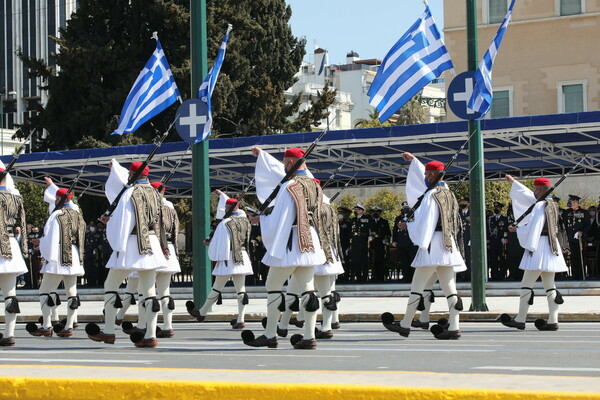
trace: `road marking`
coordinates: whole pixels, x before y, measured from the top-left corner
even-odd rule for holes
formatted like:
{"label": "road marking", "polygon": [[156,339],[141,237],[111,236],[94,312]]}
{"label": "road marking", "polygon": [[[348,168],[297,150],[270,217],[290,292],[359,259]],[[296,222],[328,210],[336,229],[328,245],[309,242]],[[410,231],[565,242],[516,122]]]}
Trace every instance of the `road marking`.
{"label": "road marking", "polygon": [[0,361],[7,361],[13,362],[26,361],[30,362],[51,363],[57,362],[80,363],[111,363],[122,364],[129,363],[136,364],[157,363],[158,360],[108,360],[94,359],[96,360],[89,359],[85,360],[77,359],[57,359],[55,358],[46,360],[38,358],[20,358],[16,359],[10,358],[0,358]]}
{"label": "road marking", "polygon": [[600,372],[600,368],[569,367],[537,367],[533,366],[529,367],[519,366],[482,366],[478,367],[473,367],[470,369],[496,370],[524,371],[532,370],[533,371],[562,371],[585,372]]}

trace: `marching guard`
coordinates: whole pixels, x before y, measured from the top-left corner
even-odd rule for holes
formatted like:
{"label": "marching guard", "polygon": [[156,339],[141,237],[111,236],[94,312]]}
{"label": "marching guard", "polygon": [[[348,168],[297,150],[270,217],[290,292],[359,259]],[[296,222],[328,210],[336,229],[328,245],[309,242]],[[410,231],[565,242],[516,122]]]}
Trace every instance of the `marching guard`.
{"label": "marching guard", "polygon": [[[455,197],[438,176],[444,172],[444,165],[437,161],[429,162],[425,167],[412,153],[403,153],[402,157],[410,163],[406,189],[408,202],[414,205],[422,194],[422,204],[414,211],[414,221],[406,223],[411,239],[419,248],[412,265],[415,269],[405,316],[400,323],[395,322],[392,313],[383,313],[382,322],[386,328],[405,337],[409,337],[411,324],[416,311],[425,309],[424,291],[433,274],[437,274],[443,292],[447,299],[449,310],[448,326],[435,325],[430,328],[435,338],[443,340],[460,338],[459,313],[463,308],[462,300],[456,292],[455,272],[466,271],[466,266],[459,250],[457,236],[460,229],[460,220],[458,204]],[[438,185],[430,190],[426,189],[438,179]]]}
{"label": "marching guard", "polygon": [[15,187],[12,178],[8,173],[4,174],[5,168],[4,164],[0,161],[0,173],[4,176],[0,183],[0,289],[4,297],[5,313],[5,325],[4,334],[0,339],[0,346],[11,346],[15,345],[14,334],[17,316],[20,312],[19,303],[16,296],[16,284],[17,276],[28,272],[24,258],[27,254],[27,241],[23,235],[19,244],[15,236],[16,227],[20,227],[21,232],[26,232],[26,221],[23,200]]}
{"label": "marching guard", "polygon": [[158,193],[148,182],[149,167],[140,162],[133,162],[128,171],[113,159],[109,166],[111,170],[105,189],[108,200],[112,203],[131,176],[144,167],[138,180],[124,191],[111,218],[107,220],[107,237],[113,252],[106,266],[109,270],[105,283],[105,323],[103,331],[96,324],[87,324],[86,329],[89,339],[114,345],[115,339],[115,322],[117,310],[122,307],[122,301],[118,293],[119,286],[132,271],[137,271],[139,279],[139,290],[144,296],[143,302],[146,315],[146,329],[143,338],[140,332],[135,332],[130,336],[136,347],[157,347],[156,337],[157,317],[160,310],[160,303],[156,297],[156,270],[161,267],[165,268],[168,264],[164,254],[166,250],[165,236],[160,223],[160,215],[162,211],[162,202]]}
{"label": "marching guard", "polygon": [[[307,170],[306,163],[302,163],[291,178],[282,183],[276,197],[272,212],[268,215],[255,216],[251,222],[260,222],[263,240],[267,251],[263,259],[264,263],[270,267],[266,282],[267,298],[267,319],[265,333],[257,337],[249,330],[242,332],[242,339],[247,346],[277,348],[277,324],[282,311],[296,299],[291,296],[286,297],[282,290],[284,282],[291,277],[300,295],[300,306],[305,309],[304,335],[295,334],[291,338],[292,346],[297,349],[316,349],[315,331],[316,323],[316,312],[319,308],[319,301],[314,289],[314,272],[316,266],[325,264],[326,256],[321,244],[327,240],[317,232],[321,225],[322,191]],[[253,147],[252,152],[258,158],[256,169],[256,186],[259,199],[265,201],[274,188],[274,178],[285,178],[286,174],[281,169],[281,164],[258,147]],[[295,165],[304,158],[304,150],[297,148],[292,148],[285,151],[283,161],[284,171],[292,171]]]}
{"label": "marching guard", "polygon": [[[44,234],[40,241],[40,249],[42,257],[45,261],[40,271],[43,276],[39,290],[42,315],[42,321],[40,329],[35,323],[28,323],[26,329],[32,336],[52,336],[52,324],[57,336],[67,338],[72,336],[77,310],[81,304],[77,291],[77,278],[84,275],[83,261],[86,224],[77,205],[72,202],[73,194],[64,188],[58,188],[49,177],[45,178],[47,187],[44,193],[44,199],[50,206],[50,215],[44,227]],[[67,297],[67,317],[65,325],[52,320],[53,314],[58,314],[57,306],[61,304],[59,296],[56,291],[62,280]],[[64,204],[60,206],[63,200]]]}
{"label": "marching guard", "polygon": [[[244,317],[245,313],[245,308],[248,303],[248,296],[245,289],[246,275],[253,275],[252,264],[248,252],[250,243],[251,225],[245,213],[239,210],[239,201],[234,198],[230,198],[219,190],[213,192],[218,195],[220,200],[218,205],[216,219],[223,219],[217,226],[211,239],[204,242],[209,246],[208,251],[209,258],[216,263],[212,273],[215,277],[215,281],[209,294],[203,305],[199,310],[195,310],[195,304],[190,300],[186,303],[187,311],[200,322],[204,321],[211,306],[216,303],[222,305],[222,293],[228,281],[232,280],[237,293],[238,311],[237,317],[229,322],[233,329],[243,329],[245,325]],[[231,209],[230,216],[226,215],[227,209]]]}
{"label": "marching guard", "polygon": [[507,314],[502,314],[500,318],[503,325],[521,330],[525,329],[528,307],[533,304],[534,294],[533,286],[540,276],[546,293],[549,311],[549,317],[547,321],[540,319],[535,321],[536,329],[543,331],[558,331],[558,307],[564,302],[562,296],[556,288],[554,279],[557,272],[568,271],[563,255],[563,249],[559,240],[559,222],[560,214],[558,205],[550,196],[541,201],[537,201],[550,187],[550,181],[546,178],[535,178],[533,192],[517,181],[510,175],[506,175],[506,180],[512,183],[510,194],[515,217],[520,217],[534,204],[533,210],[525,217],[522,224],[516,227],[512,225],[508,228],[513,232],[516,230],[520,244],[525,250],[519,268],[524,271],[522,282],[518,315],[513,319]]}

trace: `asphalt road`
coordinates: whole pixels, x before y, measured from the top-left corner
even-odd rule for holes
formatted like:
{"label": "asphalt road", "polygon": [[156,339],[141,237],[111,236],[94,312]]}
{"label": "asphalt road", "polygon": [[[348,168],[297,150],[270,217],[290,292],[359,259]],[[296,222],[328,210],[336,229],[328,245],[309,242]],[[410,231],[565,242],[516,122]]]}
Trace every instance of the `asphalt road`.
{"label": "asphalt road", "polygon": [[[570,377],[600,377],[600,323],[561,323],[559,332],[538,332],[531,323],[525,331],[510,330],[497,323],[461,323],[462,339],[455,341],[438,341],[427,331],[413,331],[408,339],[386,330],[378,323],[344,323],[332,339],[319,341],[317,350],[294,350],[289,341],[289,336],[302,331],[291,327],[288,338],[280,338],[278,349],[256,349],[245,346],[240,337],[240,331],[232,331],[227,323],[177,323],[175,327],[175,337],[161,340],[156,349],[136,349],[123,332],[118,332],[116,345],[97,344],[86,337],[82,324],[72,338],[38,338],[30,336],[21,324],[17,326],[16,347],[0,348],[0,365],[46,365],[180,369],[278,370],[343,371],[406,371],[463,374],[498,374]],[[248,327],[261,335],[262,329],[259,323],[249,323]]]}

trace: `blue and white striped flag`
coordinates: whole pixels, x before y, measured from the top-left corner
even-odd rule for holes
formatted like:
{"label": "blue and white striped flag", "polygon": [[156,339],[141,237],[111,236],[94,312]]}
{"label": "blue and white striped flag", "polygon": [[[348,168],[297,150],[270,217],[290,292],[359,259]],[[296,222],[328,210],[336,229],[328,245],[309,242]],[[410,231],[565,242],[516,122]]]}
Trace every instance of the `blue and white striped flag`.
{"label": "blue and white striped flag", "polygon": [[211,98],[225,55],[227,42],[229,38],[229,35],[232,29],[232,25],[230,23],[215,60],[214,64],[205,78],[199,89],[199,96],[200,100],[206,103],[208,111],[207,121],[204,127],[202,136],[197,139],[195,143],[203,142],[210,134],[212,123],[212,111]]}
{"label": "blue and white striped flag", "polygon": [[517,0],[512,0],[504,19],[490,46],[484,56],[473,78],[474,82],[473,92],[467,105],[470,109],[482,114],[478,119],[482,119],[487,114],[491,108],[493,98],[492,89],[492,70],[494,61],[511,18],[514,5]]}
{"label": "blue and white striped flag", "polygon": [[329,52],[325,51],[322,58],[318,73],[317,74],[317,75],[321,75],[321,72],[322,74],[325,67],[327,61],[328,53]]}
{"label": "blue and white striped flag", "polygon": [[434,79],[440,76],[443,71],[454,68],[452,62],[428,6],[426,6],[425,12],[401,38],[387,54],[380,67],[368,93],[370,104],[380,112],[379,120],[383,123],[388,119],[424,87]]}
{"label": "blue and white striped flag", "polygon": [[141,125],[163,111],[178,100],[181,100],[179,92],[156,32],[154,32],[153,37],[156,41],[157,45],[155,50],[143,69],[138,76],[129,93],[122,110],[118,127],[112,134],[122,135],[125,133],[135,132]]}

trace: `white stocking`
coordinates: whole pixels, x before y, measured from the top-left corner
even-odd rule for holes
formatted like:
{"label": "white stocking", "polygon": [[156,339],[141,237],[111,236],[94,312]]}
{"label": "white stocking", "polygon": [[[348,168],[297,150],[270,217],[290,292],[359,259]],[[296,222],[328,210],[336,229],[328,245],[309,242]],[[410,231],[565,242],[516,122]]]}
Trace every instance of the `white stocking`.
{"label": "white stocking", "polygon": [[245,289],[245,283],[246,275],[232,275],[232,280],[237,294],[238,310],[238,314],[236,318],[236,323],[244,323],[246,303],[244,305],[244,300],[247,295]]}
{"label": "white stocking", "polygon": [[[0,289],[5,299],[5,309],[10,306],[12,302],[16,300],[16,274],[0,274]],[[17,313],[11,313],[5,310],[5,326],[4,337],[9,338],[14,336],[14,331],[17,317]],[[9,297],[14,297],[10,299],[6,299]]]}
{"label": "white stocking", "polygon": [[[144,300],[146,320],[146,330],[145,339],[156,338],[156,331],[158,319],[158,310],[153,310],[153,305],[156,300],[157,304],[155,284],[156,282],[156,270],[138,270],[139,284],[139,290],[144,296]],[[160,308],[159,304],[157,308]]]}
{"label": "white stocking", "polygon": [[460,311],[455,308],[459,299],[456,288],[455,275],[453,267],[440,266],[436,269],[440,284],[442,290],[447,299],[449,310],[448,322],[449,324],[448,331],[459,331],[459,313]]}
{"label": "white stocking", "polygon": [[[281,313],[281,316],[278,325],[280,329],[288,329],[289,325],[289,321],[294,311],[290,307],[295,301],[299,301],[300,293],[295,280],[292,275],[288,280],[288,284],[286,289],[285,300],[285,311]],[[299,311],[301,308],[299,306]]]}
{"label": "white stocking", "polygon": [[410,329],[411,323],[417,310],[417,308],[423,294],[424,288],[431,277],[436,271],[436,267],[419,267],[415,269],[411,285],[411,293],[408,299],[405,315],[399,324],[404,328]]}
{"label": "white stocking", "polygon": [[163,329],[168,331],[172,330],[172,316],[175,309],[169,309],[169,303],[171,299],[169,287],[171,282],[172,274],[168,272],[158,272],[156,278],[157,296],[160,299],[163,316]]}
{"label": "white stocking", "polygon": [[542,273],[540,271],[525,270],[523,276],[521,284],[521,289],[518,315],[515,317],[515,321],[521,323],[525,323],[529,307],[529,301],[533,295],[533,286]]}
{"label": "white stocking", "polygon": [[43,278],[39,289],[41,310],[43,319],[42,324],[42,329],[51,329],[51,324],[52,310],[54,308],[48,305],[48,299],[51,298],[53,302],[57,299],[52,293],[56,290],[62,279],[63,275],[49,274],[48,273],[43,275]]}
{"label": "white stocking", "polygon": [[315,311],[310,311],[306,309],[308,303],[312,296],[316,297],[314,290],[314,266],[309,266],[307,267],[297,267],[293,274],[294,279],[301,295],[301,299],[300,303],[301,307],[304,311],[305,322],[303,340],[314,340],[318,307]]}
{"label": "white stocking", "polygon": [[555,299],[557,295],[556,287],[554,282],[555,274],[554,272],[542,272],[541,277],[543,286],[546,292],[549,310],[549,315],[547,323],[552,324],[558,323],[558,314],[559,304],[555,303]]}
{"label": "white stocking", "polygon": [[226,284],[229,281],[230,277],[228,274],[227,276],[221,275],[215,276],[215,281],[212,287],[212,289],[208,296],[203,305],[199,310],[199,312],[202,316],[206,316],[212,306],[212,305],[216,303]]}
{"label": "white stocking", "polygon": [[265,336],[268,338],[274,338],[277,334],[276,332],[277,324],[280,318],[281,312],[279,309],[282,299],[283,294],[282,289],[285,282],[297,267],[270,267],[265,285],[267,292],[267,323],[265,331]]}
{"label": "white stocking", "polygon": [[64,328],[65,330],[73,329],[73,325],[77,315],[77,308],[71,308],[78,301],[77,294],[77,276],[73,275],[64,275],[63,280],[67,297],[67,322]]}
{"label": "white stocking", "polygon": [[333,287],[335,281],[331,279],[331,276],[327,275],[316,275],[314,278],[314,284],[322,303],[322,314],[323,316],[321,328],[322,331],[326,332],[331,330],[331,326],[334,310],[330,310],[324,305],[331,302],[335,303],[335,300],[331,294]]}
{"label": "white stocking", "polygon": [[438,279],[437,273],[434,273],[431,277],[426,284],[423,295],[424,295],[424,300],[425,310],[420,312],[419,321],[423,323],[428,323],[430,320],[430,311],[432,303],[430,299],[433,295],[433,287],[435,283]]}
{"label": "white stocking", "polygon": [[132,304],[136,299],[139,279],[137,277],[133,278],[134,277],[127,277],[127,284],[125,290],[125,294],[122,298],[123,307],[118,310],[116,318],[119,320],[123,320],[127,311]]}
{"label": "white stocking", "polygon": [[115,320],[118,309],[115,306],[115,302],[118,296],[118,288],[130,272],[131,271],[120,269],[110,268],[104,285],[105,291],[104,303],[105,315],[105,323],[103,333],[109,335],[113,335],[115,331]]}

